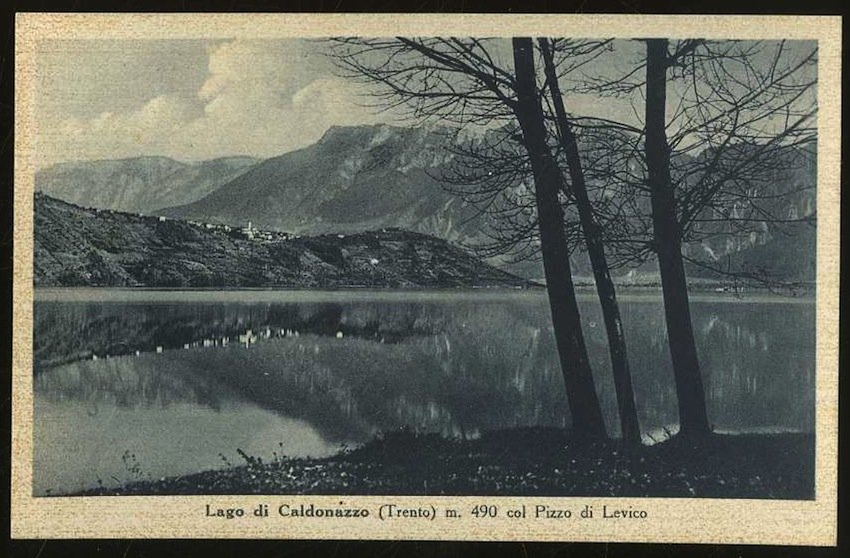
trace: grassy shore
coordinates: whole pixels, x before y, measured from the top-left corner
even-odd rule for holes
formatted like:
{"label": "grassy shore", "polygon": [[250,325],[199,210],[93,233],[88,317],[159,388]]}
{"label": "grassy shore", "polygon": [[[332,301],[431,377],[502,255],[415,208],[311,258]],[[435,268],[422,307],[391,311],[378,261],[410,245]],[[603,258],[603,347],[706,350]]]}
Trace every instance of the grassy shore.
{"label": "grassy shore", "polygon": [[814,436],[802,434],[714,435],[697,446],[676,438],[626,454],[615,442],[578,445],[564,429],[528,428],[489,432],[474,440],[460,440],[403,431],[386,434],[361,447],[324,459],[278,459],[269,463],[242,453],[245,465],[150,481],[135,482],[116,488],[94,488],[78,495],[276,494],[533,495],[558,496],[623,496],[810,499],[814,497]]}

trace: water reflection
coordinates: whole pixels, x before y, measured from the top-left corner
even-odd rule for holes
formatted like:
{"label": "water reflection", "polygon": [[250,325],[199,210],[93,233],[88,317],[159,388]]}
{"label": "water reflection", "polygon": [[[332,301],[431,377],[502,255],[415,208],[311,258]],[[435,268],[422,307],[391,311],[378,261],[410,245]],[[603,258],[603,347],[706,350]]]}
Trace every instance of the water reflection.
{"label": "water reflection", "polygon": [[[93,451],[114,469],[107,477],[127,475],[120,457],[126,449],[161,465],[155,474],[177,474],[222,465],[219,453],[235,452],[234,438],[253,435],[263,421],[266,447],[254,447],[255,454],[267,456],[279,446],[286,455],[325,455],[340,445],[365,441],[377,432],[405,426],[459,436],[474,436],[486,429],[525,425],[568,425],[567,407],[544,295],[529,292],[522,296],[481,299],[473,295],[440,301],[349,301],[313,303],[171,303],[147,304],[42,302],[35,305],[36,487],[68,490],[96,481],[90,470]],[[727,430],[812,430],[814,418],[814,308],[812,304],[748,303],[720,299],[692,304],[711,418],[716,428]],[[676,424],[676,403],[661,305],[657,299],[623,297],[622,305],[642,429],[657,433]],[[617,431],[616,403],[601,318],[590,296],[581,302],[586,337],[609,430]],[[161,423],[178,409],[186,424],[169,429]],[[184,435],[203,441],[206,451],[185,448]],[[58,439],[70,450],[56,454]],[[115,435],[128,429],[137,434],[131,438]]]}
{"label": "water reflection", "polygon": [[215,346],[236,340],[251,343],[260,335],[280,337],[311,333],[321,335],[366,337],[388,343],[396,343],[410,337],[429,333],[417,321],[416,304],[402,304],[388,312],[383,308],[361,308],[356,316],[344,315],[343,305],[333,303],[275,304],[204,303],[194,304],[123,304],[88,302],[38,302],[35,311],[34,355],[36,372],[50,366],[81,359],[95,360],[122,355],[201,346]]}

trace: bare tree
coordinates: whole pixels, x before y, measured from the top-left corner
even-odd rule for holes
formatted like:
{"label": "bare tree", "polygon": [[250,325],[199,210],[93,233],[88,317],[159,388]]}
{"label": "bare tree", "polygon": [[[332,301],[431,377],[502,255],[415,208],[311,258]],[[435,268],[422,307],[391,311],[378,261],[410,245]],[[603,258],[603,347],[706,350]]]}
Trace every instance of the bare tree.
{"label": "bare tree", "polygon": [[[534,47],[530,38],[514,38],[513,42],[516,73],[517,102],[515,111],[522,131],[522,140],[528,152],[535,179],[535,189],[542,255],[547,284],[556,287],[550,293],[550,307],[557,330],[558,322],[565,335],[558,339],[559,353],[568,355],[574,350],[576,371],[569,380],[575,383],[574,392],[579,393],[593,387],[589,362],[585,362],[587,355],[580,323],[569,319],[579,314],[573,283],[568,250],[563,228],[564,216],[558,198],[559,192],[564,189],[563,176],[548,146],[544,115],[537,87],[534,65]],[[589,406],[585,402],[571,399],[570,406],[579,405],[583,421],[589,425],[601,423],[601,415],[597,418],[595,414],[600,411]],[[560,284],[567,288],[556,288]]]}
{"label": "bare tree", "polygon": [[[603,225],[596,216],[597,211],[589,198],[582,161],[576,136],[573,132],[559,86],[559,75],[577,71],[593,60],[608,47],[610,41],[555,39],[538,39],[544,77],[539,94],[543,102],[548,136],[563,176],[561,203],[565,214],[564,227],[572,249],[585,249],[588,253],[606,328],[623,440],[630,445],[638,445],[641,440],[624,334],[614,287],[603,244]],[[488,215],[492,242],[476,248],[483,255],[513,253],[515,261],[535,257],[541,252],[534,198],[524,184],[530,179],[530,163],[527,150],[518,149],[515,138],[521,137],[515,127],[506,126],[478,141],[457,144],[451,148],[458,157],[456,162],[442,178],[449,185],[449,189],[482,208]],[[607,154],[611,143],[600,143],[594,150],[599,160],[584,156],[593,165],[603,165],[601,154]],[[603,194],[601,204],[617,203],[618,200],[605,200]]]}
{"label": "bare tree", "polygon": [[652,218],[655,244],[661,278],[668,338],[676,385],[681,435],[700,436],[710,432],[703,385],[692,326],[687,284],[681,250],[681,234],[676,214],[676,201],[670,174],[670,152],[667,140],[665,119],[668,58],[666,39],[652,39],[647,41],[646,76],[646,135],[645,144],[646,162],[652,209]]}
{"label": "bare tree", "polygon": [[[779,274],[745,272],[739,269],[722,269],[710,249],[701,257],[692,249],[700,244],[737,248],[743,238],[765,238],[788,229],[814,224],[814,178],[816,47],[804,43],[791,46],[784,41],[766,42],[685,40],[669,44],[665,59],[667,85],[671,99],[664,119],[670,155],[670,173],[676,199],[676,215],[683,242],[684,261],[764,285],[783,286],[784,282],[771,280]],[[597,211],[606,222],[606,243],[614,250],[612,267],[644,261],[655,254],[645,148],[644,104],[646,59],[620,76],[603,78],[590,76],[575,88],[585,92],[630,97],[641,104],[633,103],[637,124],[593,118],[574,118],[576,128],[581,132],[592,131],[605,145],[597,152],[604,164],[586,163],[589,189],[605,188],[618,203],[597,207]],[[799,210],[789,213],[789,205],[796,205]]]}
{"label": "bare tree", "polygon": [[687,253],[683,256],[689,264],[736,280],[770,287],[795,285],[782,277],[782,270],[766,267],[749,269],[731,265],[721,266],[714,253],[731,255],[739,250],[744,240],[766,240],[775,235],[814,226],[816,215],[814,211],[816,116],[815,86],[816,47],[803,44],[793,49],[784,41],[774,43],[712,42],[701,41],[678,64],[675,81],[689,83],[688,94],[681,102],[671,143],[679,155],[674,169],[680,188],[678,215],[685,243],[715,247],[707,253]]}
{"label": "bare tree", "polygon": [[767,226],[779,226],[793,222],[813,222],[814,214],[782,216],[783,203],[814,185],[797,186],[780,178],[812,157],[804,153],[814,139],[815,48],[791,48],[784,42],[766,43],[653,39],[645,41],[646,53],[643,61],[617,77],[598,77],[578,86],[586,91],[639,98],[643,106],[642,125],[588,119],[577,123],[577,127],[608,128],[616,150],[602,157],[612,164],[593,167],[593,182],[611,190],[621,202],[600,208],[609,222],[617,216],[609,212],[626,208],[618,225],[606,229],[608,245],[617,252],[616,263],[638,263],[653,255],[657,256],[662,285],[669,342],[676,383],[682,435],[702,436],[710,431],[696,347],[692,329],[685,262],[747,281],[769,284],[773,281],[766,269],[740,270],[688,254],[688,249],[716,238],[734,242],[743,236],[764,233]]}
{"label": "bare tree", "polygon": [[335,39],[332,54],[337,62],[349,75],[379,86],[383,105],[404,109],[417,118],[439,117],[443,121],[462,125],[475,124],[481,127],[516,124],[522,133],[516,138],[524,148],[533,180],[534,206],[555,336],[575,435],[591,439],[605,437],[606,431],[583,335],[570,265],[564,218],[559,196],[564,189],[563,177],[547,142],[546,125],[536,80],[533,42],[528,38],[513,39],[512,45],[513,70],[487,47],[487,40],[447,38],[412,39],[399,37],[394,39]]}
{"label": "bare tree", "polygon": [[539,42],[545,69],[546,82],[554,110],[556,128],[560,145],[565,157],[570,179],[569,191],[575,202],[588,254],[590,259],[607,334],[623,439],[628,445],[639,445],[641,440],[625,338],[614,286],[604,248],[602,227],[597,219],[589,197],[576,137],[567,114],[559,84],[554,57],[554,43],[542,37]]}

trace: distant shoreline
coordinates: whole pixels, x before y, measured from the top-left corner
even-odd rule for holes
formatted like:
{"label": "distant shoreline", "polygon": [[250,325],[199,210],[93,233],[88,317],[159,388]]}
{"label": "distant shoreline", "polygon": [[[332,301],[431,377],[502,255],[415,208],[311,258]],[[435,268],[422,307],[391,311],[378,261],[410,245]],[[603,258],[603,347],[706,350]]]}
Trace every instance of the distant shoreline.
{"label": "distant shoreline", "polygon": [[[417,301],[434,301],[458,299],[473,297],[480,300],[504,300],[506,296],[512,298],[546,295],[543,286],[517,287],[378,288],[370,287],[324,288],[278,288],[272,287],[192,288],[140,287],[86,287],[35,287],[33,291],[36,302],[220,302],[228,301],[239,302],[311,302],[334,301],[351,302],[360,300],[390,301],[394,300]],[[807,292],[795,296],[781,293],[772,293],[766,290],[753,290],[736,295],[732,292],[717,292],[707,289],[692,289],[690,297],[691,302],[790,303],[815,303],[814,292]],[[660,301],[661,291],[660,287],[622,286],[618,287],[618,299],[634,301]],[[595,300],[596,294],[592,285],[581,285],[576,287],[579,300]]]}

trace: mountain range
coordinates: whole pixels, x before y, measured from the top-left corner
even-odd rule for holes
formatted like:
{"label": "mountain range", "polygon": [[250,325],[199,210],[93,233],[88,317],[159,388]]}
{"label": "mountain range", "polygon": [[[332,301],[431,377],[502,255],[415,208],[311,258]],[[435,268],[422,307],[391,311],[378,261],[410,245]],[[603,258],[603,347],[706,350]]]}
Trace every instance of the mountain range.
{"label": "mountain range", "polygon": [[466,239],[480,234],[475,209],[446,191],[436,175],[451,158],[445,151],[446,142],[451,141],[450,135],[422,128],[379,126],[331,127],[316,144],[266,160],[248,170],[225,186],[192,203],[163,210],[164,216],[220,223],[239,223],[250,219],[256,226],[304,234],[345,233],[390,226],[437,236],[449,240]]}
{"label": "mountain range", "polygon": [[[199,222],[255,227],[298,234],[346,234],[391,227],[430,235],[470,247],[485,240],[486,219],[473,206],[447,191],[439,178],[454,161],[449,143],[457,141],[456,135],[442,129],[377,126],[331,127],[316,144],[261,161],[248,158],[231,158],[188,164],[161,157],[57,165],[36,175],[37,190],[82,206],[127,211]],[[782,258],[786,276],[804,280],[813,280],[814,236],[803,229],[803,235],[782,236],[767,230],[750,238],[712,239],[686,246],[687,253],[708,261],[732,254],[736,261],[753,261],[755,266],[777,262],[775,255],[786,247],[801,258]],[[530,278],[543,277],[539,261],[510,266],[504,258],[495,257],[487,262]],[[786,209],[798,216],[814,212],[814,190],[809,190]],[[589,262],[581,253],[574,258],[574,274],[590,277]],[[789,180],[815,182],[814,166],[797,172]],[[642,275],[655,273],[654,261],[639,267]],[[697,267],[692,274],[712,276]]]}
{"label": "mountain range", "polygon": [[199,199],[223,186],[256,164],[259,160],[249,157],[229,157],[194,163],[184,163],[166,157],[146,156],[126,159],[61,163],[36,173],[35,186],[37,191],[81,206],[139,213],[151,213],[163,208],[188,203]]}

